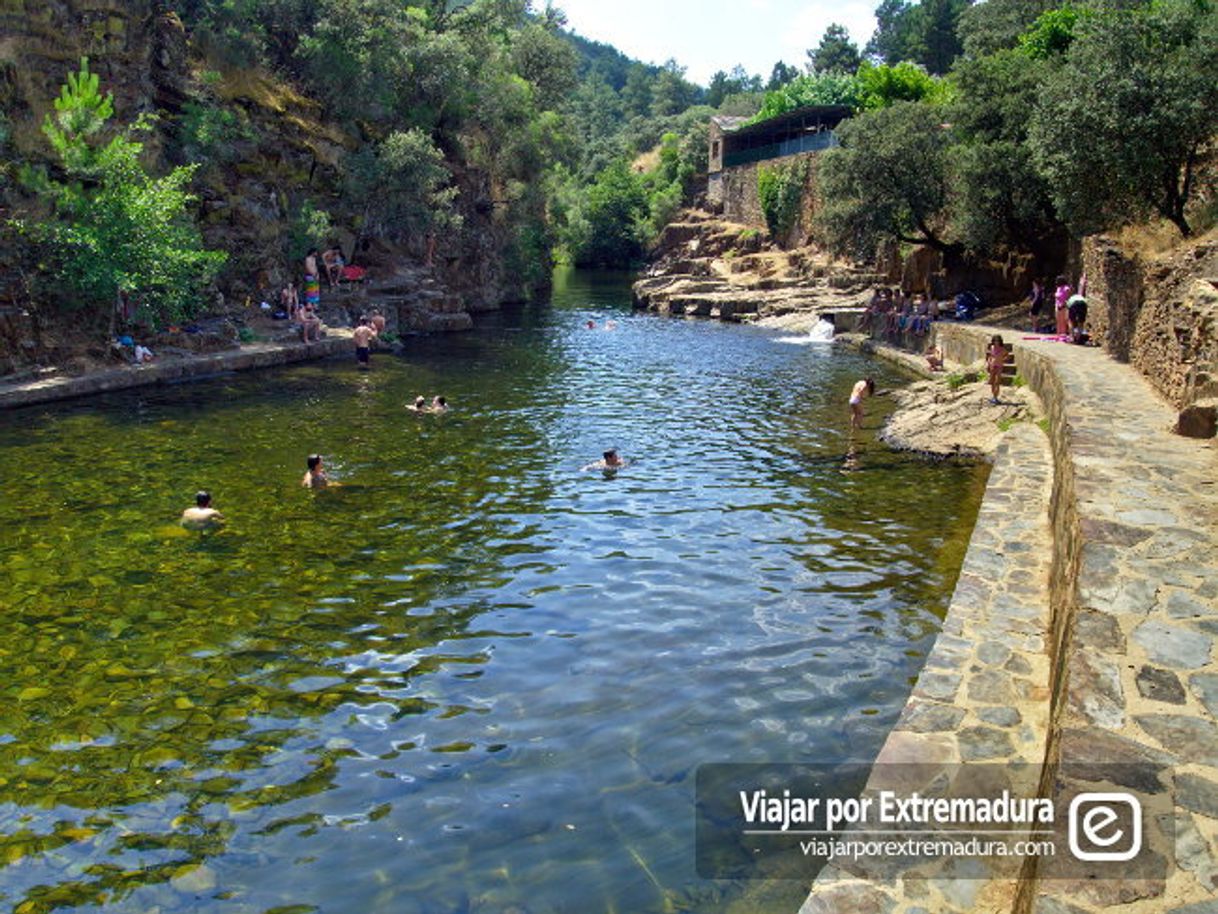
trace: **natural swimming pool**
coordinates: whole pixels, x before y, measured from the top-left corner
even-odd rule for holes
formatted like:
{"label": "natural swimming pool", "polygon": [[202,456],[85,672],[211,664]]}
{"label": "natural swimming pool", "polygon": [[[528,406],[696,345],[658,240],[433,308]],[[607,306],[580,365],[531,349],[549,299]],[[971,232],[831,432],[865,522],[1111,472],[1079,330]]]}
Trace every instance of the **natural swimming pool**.
{"label": "natural swimming pool", "polygon": [[[872,757],[898,713],[949,599],[984,486],[985,470],[891,453],[872,440],[884,400],[873,401],[856,460],[845,463],[848,389],[865,372],[885,388],[903,380],[892,368],[828,346],[793,346],[760,329],[631,315],[626,278],[559,272],[552,303],[487,318],[473,334],[410,340],[402,357],[379,355],[366,375],[344,360],[0,415],[5,486],[0,508],[0,900],[24,914],[47,910],[283,912],[531,912],[795,910],[804,890],[789,884],[755,902],[743,887],[697,879],[693,855],[693,773],[702,761],[817,761]],[[230,520],[219,536],[180,535],[173,521],[202,487]],[[298,487],[307,453],[320,451],[343,487],[314,494]],[[634,464],[613,478],[579,469],[614,445]],[[438,393],[455,406],[448,416],[414,416],[402,408],[414,395]]]}

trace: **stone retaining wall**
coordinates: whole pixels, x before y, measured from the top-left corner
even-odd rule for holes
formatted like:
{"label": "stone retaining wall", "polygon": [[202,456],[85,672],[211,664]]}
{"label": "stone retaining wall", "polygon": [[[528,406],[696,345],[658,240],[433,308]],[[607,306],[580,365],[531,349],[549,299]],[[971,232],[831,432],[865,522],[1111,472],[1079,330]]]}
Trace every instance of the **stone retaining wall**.
{"label": "stone retaining wall", "polygon": [[[1139,373],[1093,349],[1056,343],[1015,341],[1016,369],[1046,406],[1049,433],[1040,446],[1050,457],[1036,460],[1026,426],[1017,426],[998,457],[943,632],[879,760],[985,754],[1010,746],[1010,758],[1039,759],[1042,796],[1063,764],[1082,762],[1159,764],[1171,769],[1159,786],[1174,797],[1175,816],[1146,824],[1158,840],[1175,841],[1175,861],[1165,881],[1038,881],[1032,859],[1017,882],[950,880],[894,883],[822,873],[801,912],[1000,911],[1016,914],[1087,914],[1115,908],[1128,914],[1213,914],[1218,911],[1218,510],[1218,446],[1170,434],[1174,413]],[[940,323],[935,332],[948,360],[969,365],[980,360],[993,328]],[[1027,673],[986,662],[1007,654],[988,637],[995,631],[1029,640],[997,644],[1027,664]],[[1004,731],[985,717],[1007,708],[1020,716],[1019,729]],[[1037,507],[1044,524],[1029,517],[1029,486],[1042,485]],[[1027,549],[1043,560],[1035,570],[1017,560]],[[1010,627],[1040,625],[1044,641],[1035,652],[1034,632]],[[994,527],[1012,513],[1024,523]],[[1007,611],[1036,605],[1037,614]]]}
{"label": "stone retaining wall", "polygon": [[[899,720],[879,754],[869,789],[913,765],[928,781],[964,762],[1024,763],[1024,782],[1035,785],[1046,753],[1051,667],[1047,651],[1049,552],[1050,534],[1048,508],[1053,477],[1052,455],[1045,435],[1032,424],[1014,426],[998,449],[971,540],[943,626]],[[1016,891],[1017,871],[986,878],[910,878],[862,878],[828,866],[818,879],[800,914],[846,914],[850,912],[931,911],[944,914],[1007,910]]]}

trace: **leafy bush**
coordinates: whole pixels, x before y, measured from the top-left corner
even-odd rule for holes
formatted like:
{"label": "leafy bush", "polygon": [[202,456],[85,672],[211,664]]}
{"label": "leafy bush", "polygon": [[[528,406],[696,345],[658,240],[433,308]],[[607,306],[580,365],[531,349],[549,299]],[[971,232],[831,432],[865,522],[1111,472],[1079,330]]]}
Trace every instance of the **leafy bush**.
{"label": "leafy bush", "polygon": [[186,189],[195,168],[177,167],[161,179],[148,175],[140,161],[143,145],[130,137],[150,125],[143,118],[104,141],[113,111],[113,96],[100,93],[98,76],[89,72],[87,59],[82,59],[79,73],[70,74],[42,129],[57,154],[66,181],[26,168],[25,183],[52,207],[52,216],[38,223],[18,222],[16,227],[42,251],[47,262],[39,276],[59,305],[91,311],[97,331],[111,332],[117,297],[126,295],[139,306],[140,316],[155,325],[186,320],[198,311],[203,293],[226,259],[223,253],[204,250],[198,229],[187,212],[194,199]]}
{"label": "leafy bush", "polygon": [[237,155],[236,143],[253,138],[253,131],[244,113],[212,103],[191,101],[183,106],[181,129],[183,146],[191,159],[212,159],[225,162],[235,159]]}
{"label": "leafy bush", "polygon": [[781,87],[766,93],[761,109],[748,123],[758,123],[802,107],[817,105],[843,105],[859,109],[863,99],[863,87],[855,74],[826,73],[801,76]]}
{"label": "leafy bush", "polygon": [[789,163],[770,166],[762,165],[758,166],[758,194],[761,208],[771,235],[780,241],[786,239],[793,228],[799,215],[808,171],[807,159],[797,159]]}
{"label": "leafy bush", "polygon": [[288,236],[289,249],[286,253],[289,260],[295,261],[303,258],[311,248],[319,249],[326,245],[332,234],[332,221],[329,213],[316,207],[311,200],[305,199],[291,219]]}

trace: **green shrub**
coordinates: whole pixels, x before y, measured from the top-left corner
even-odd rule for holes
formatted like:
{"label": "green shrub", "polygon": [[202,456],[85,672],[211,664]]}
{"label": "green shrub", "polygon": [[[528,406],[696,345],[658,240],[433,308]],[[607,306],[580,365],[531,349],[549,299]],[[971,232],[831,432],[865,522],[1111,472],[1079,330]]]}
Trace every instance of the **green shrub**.
{"label": "green shrub", "polygon": [[807,159],[799,159],[788,164],[758,167],[758,194],[761,208],[771,235],[781,242],[790,233],[799,216],[808,169]]}
{"label": "green shrub", "polygon": [[224,253],[204,250],[198,228],[188,213],[194,198],[186,191],[195,167],[178,167],[159,179],[147,173],[141,159],[144,145],[131,137],[150,128],[151,119],[143,117],[116,132],[108,125],[113,115],[113,96],[100,93],[98,76],[89,71],[87,58],[81,60],[79,73],[70,74],[42,128],[61,163],[58,175],[28,167],[23,170],[24,183],[52,208],[51,216],[35,221],[16,220],[11,224],[42,253],[38,282],[62,307],[91,311],[94,332],[112,334],[116,297],[127,294],[153,326],[190,319],[200,309],[204,292],[226,259]]}

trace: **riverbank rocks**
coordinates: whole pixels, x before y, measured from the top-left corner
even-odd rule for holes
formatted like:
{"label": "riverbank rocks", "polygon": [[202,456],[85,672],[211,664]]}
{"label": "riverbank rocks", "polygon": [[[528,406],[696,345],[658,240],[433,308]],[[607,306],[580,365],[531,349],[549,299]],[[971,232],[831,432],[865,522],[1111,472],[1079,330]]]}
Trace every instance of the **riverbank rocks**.
{"label": "riverbank rocks", "polygon": [[881,439],[890,446],[940,456],[980,456],[994,453],[1006,430],[1015,424],[1033,421],[1040,416],[1039,399],[1025,387],[1003,387],[998,405],[991,403],[988,382],[979,382],[952,384],[946,376],[917,383],[891,393],[898,406],[881,432]]}
{"label": "riverbank rocks", "polygon": [[676,221],[665,228],[654,250],[650,265],[633,288],[634,307],[668,315],[701,317],[729,321],[755,321],[766,323],[791,315],[807,315],[813,324],[820,313],[829,312],[842,316],[838,326],[852,325],[878,277],[870,271],[835,261],[813,247],[785,251],[773,245],[764,231],[718,219],[698,210],[683,211]]}

